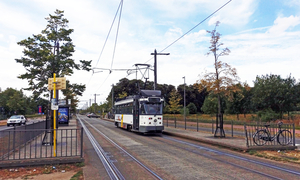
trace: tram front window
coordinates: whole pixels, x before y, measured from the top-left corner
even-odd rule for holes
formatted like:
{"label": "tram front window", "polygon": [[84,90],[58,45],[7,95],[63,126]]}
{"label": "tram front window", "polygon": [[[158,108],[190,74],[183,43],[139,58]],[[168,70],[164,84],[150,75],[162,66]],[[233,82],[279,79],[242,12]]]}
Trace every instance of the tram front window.
{"label": "tram front window", "polygon": [[141,109],[141,114],[150,114],[154,115],[158,114],[162,114],[162,104],[142,104]]}

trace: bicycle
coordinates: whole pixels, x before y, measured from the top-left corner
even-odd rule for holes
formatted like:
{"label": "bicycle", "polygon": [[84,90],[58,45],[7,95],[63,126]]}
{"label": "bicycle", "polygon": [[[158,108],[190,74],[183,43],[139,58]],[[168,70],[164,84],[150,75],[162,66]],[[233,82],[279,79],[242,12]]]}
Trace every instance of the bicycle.
{"label": "bicycle", "polygon": [[261,146],[265,145],[267,142],[268,141],[274,141],[276,137],[277,142],[281,145],[287,145],[291,143],[292,139],[292,135],[290,131],[285,129],[283,130],[282,131],[281,126],[284,124],[281,122],[279,123],[278,124],[278,128],[279,126],[277,133],[272,136],[271,135],[270,130],[267,128],[271,125],[264,125],[265,127],[265,129],[261,129],[256,131],[253,135],[253,140],[256,145]]}

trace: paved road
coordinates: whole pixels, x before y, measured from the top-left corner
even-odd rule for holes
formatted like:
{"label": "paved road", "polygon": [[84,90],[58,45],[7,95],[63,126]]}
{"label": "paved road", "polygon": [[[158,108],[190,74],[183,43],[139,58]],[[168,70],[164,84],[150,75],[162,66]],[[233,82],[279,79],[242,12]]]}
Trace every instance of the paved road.
{"label": "paved road", "polygon": [[[29,121],[25,123],[29,125],[30,124],[32,124],[39,121],[43,121],[43,119],[37,119],[33,120],[27,120]],[[15,127],[11,126],[7,127],[5,124],[4,126],[0,126],[0,131],[1,131],[9,129],[13,129]],[[2,120],[2,122],[6,122],[6,120]],[[19,127],[17,124],[16,128]],[[23,126],[25,125],[20,125]]]}

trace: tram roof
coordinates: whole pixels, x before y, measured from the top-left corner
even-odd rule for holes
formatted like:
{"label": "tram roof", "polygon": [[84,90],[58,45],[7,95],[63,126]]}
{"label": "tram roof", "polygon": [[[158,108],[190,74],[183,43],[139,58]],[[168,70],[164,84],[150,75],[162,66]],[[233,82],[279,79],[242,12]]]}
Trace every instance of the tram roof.
{"label": "tram roof", "polygon": [[146,97],[161,97],[161,91],[159,90],[140,90],[141,94],[141,96]]}

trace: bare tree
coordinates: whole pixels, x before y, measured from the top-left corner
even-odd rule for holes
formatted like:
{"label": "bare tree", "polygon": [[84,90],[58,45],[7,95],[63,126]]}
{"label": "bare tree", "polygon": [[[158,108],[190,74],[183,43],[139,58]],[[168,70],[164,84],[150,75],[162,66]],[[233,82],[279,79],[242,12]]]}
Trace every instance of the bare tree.
{"label": "bare tree", "polygon": [[[216,29],[220,22],[218,20],[213,31],[207,31],[211,36],[209,51],[207,54],[208,55],[212,54],[214,57],[214,64],[215,72],[205,72],[203,76],[197,81],[199,90],[200,91],[205,89],[210,93],[217,95],[218,101],[218,116],[216,116],[221,118],[221,95],[230,97],[231,93],[239,90],[235,88],[234,84],[238,83],[238,78],[235,67],[234,69],[228,64],[219,60],[219,57],[229,55],[230,51],[227,47],[221,50],[223,43],[219,42],[221,34],[216,31]],[[223,120],[220,123],[222,131],[223,125]],[[217,126],[218,124],[218,118],[217,119]]]}

